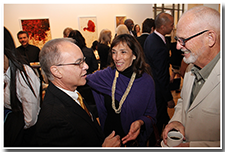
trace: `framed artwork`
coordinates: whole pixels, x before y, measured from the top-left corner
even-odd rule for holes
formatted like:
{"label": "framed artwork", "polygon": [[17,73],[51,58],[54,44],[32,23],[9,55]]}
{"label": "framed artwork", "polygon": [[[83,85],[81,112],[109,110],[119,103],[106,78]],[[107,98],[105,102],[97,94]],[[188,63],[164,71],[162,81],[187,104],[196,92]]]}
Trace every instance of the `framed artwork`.
{"label": "framed artwork", "polygon": [[97,18],[94,16],[89,16],[85,17],[79,17],[79,30],[85,39],[87,46],[88,47],[90,48],[91,47],[93,42],[96,40],[98,40],[97,22]]}
{"label": "framed artwork", "polygon": [[29,36],[29,43],[38,47],[41,49],[45,43],[49,40],[51,40],[51,36],[49,20],[48,18],[43,18],[45,19],[21,19],[22,28],[23,30],[28,32]]}
{"label": "framed artwork", "polygon": [[116,27],[120,24],[124,24],[125,19],[126,21],[126,16],[116,16]]}

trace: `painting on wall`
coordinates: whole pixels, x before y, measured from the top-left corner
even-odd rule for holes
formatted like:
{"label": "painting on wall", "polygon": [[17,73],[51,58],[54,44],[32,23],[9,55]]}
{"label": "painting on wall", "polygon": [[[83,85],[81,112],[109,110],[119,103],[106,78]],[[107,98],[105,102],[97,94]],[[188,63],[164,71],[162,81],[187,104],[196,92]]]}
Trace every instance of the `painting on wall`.
{"label": "painting on wall", "polygon": [[85,39],[87,46],[88,47],[90,48],[91,47],[93,42],[96,40],[98,40],[97,22],[97,18],[94,16],[91,16],[87,17],[79,17],[79,30]]}
{"label": "painting on wall", "polygon": [[48,18],[43,18],[45,19],[21,19],[22,28],[23,30],[28,32],[29,36],[29,44],[35,45],[41,49],[45,43],[49,40],[51,40],[51,36],[49,20]]}
{"label": "painting on wall", "polygon": [[125,19],[126,21],[126,16],[116,16],[116,27],[120,24],[124,24]]}

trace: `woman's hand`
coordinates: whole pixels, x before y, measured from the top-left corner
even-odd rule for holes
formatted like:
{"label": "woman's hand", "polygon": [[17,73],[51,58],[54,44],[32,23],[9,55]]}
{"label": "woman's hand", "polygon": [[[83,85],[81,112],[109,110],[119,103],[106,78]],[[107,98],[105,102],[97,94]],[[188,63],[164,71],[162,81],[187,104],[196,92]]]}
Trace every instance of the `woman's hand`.
{"label": "woman's hand", "polygon": [[129,141],[136,139],[140,132],[141,126],[145,123],[141,120],[137,120],[135,121],[131,124],[129,132],[126,136],[122,138],[122,143],[125,144]]}

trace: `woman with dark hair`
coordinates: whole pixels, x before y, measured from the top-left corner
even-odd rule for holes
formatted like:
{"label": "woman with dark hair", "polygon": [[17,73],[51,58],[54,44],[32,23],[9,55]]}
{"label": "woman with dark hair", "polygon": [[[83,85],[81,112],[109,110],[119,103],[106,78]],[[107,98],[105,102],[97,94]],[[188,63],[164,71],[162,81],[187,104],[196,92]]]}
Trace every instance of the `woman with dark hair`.
{"label": "woman with dark hair", "polygon": [[87,72],[88,72],[88,74],[92,73],[96,70],[98,69],[98,63],[96,59],[92,49],[87,47],[86,44],[85,39],[82,35],[78,30],[75,30],[71,31],[68,37],[71,38],[75,39],[76,40],[75,44],[76,43],[82,51],[85,57],[86,57],[85,62],[88,64],[89,68]]}
{"label": "woman with dark hair", "polygon": [[8,30],[4,26],[4,115],[4,142],[5,146],[21,146],[28,145],[29,139],[24,139],[24,137],[31,137],[27,135],[31,132],[31,127],[34,126],[37,120],[40,108],[40,81],[33,70],[23,59],[17,52],[15,46],[13,39],[11,35]]}
{"label": "woman with dark hair", "polygon": [[[116,134],[120,135],[122,142],[125,146],[131,146],[136,142],[140,146],[146,146],[146,143],[153,130],[151,125],[157,120],[155,119],[157,110],[156,109],[155,97],[154,82],[150,74],[150,67],[146,63],[144,59],[144,54],[139,44],[136,39],[132,36],[128,34],[123,34],[116,37],[113,41],[111,45],[110,53],[111,63],[110,67],[103,70],[98,71],[93,74],[87,76],[87,80],[88,85],[92,87],[97,107],[101,125],[106,137],[111,132],[109,131],[115,130]],[[153,118],[152,121],[148,118],[149,116]]]}

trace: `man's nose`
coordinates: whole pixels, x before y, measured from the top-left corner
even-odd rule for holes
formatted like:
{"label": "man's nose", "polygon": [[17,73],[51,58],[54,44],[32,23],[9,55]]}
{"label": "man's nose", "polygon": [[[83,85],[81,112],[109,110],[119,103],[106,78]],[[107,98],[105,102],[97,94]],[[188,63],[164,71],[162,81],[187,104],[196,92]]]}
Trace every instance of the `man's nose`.
{"label": "man's nose", "polygon": [[178,50],[182,50],[180,49],[184,46],[182,45],[181,44],[178,40],[177,42],[176,49]]}
{"label": "man's nose", "polygon": [[83,69],[88,70],[89,68],[89,67],[86,62],[84,62],[84,66]]}

